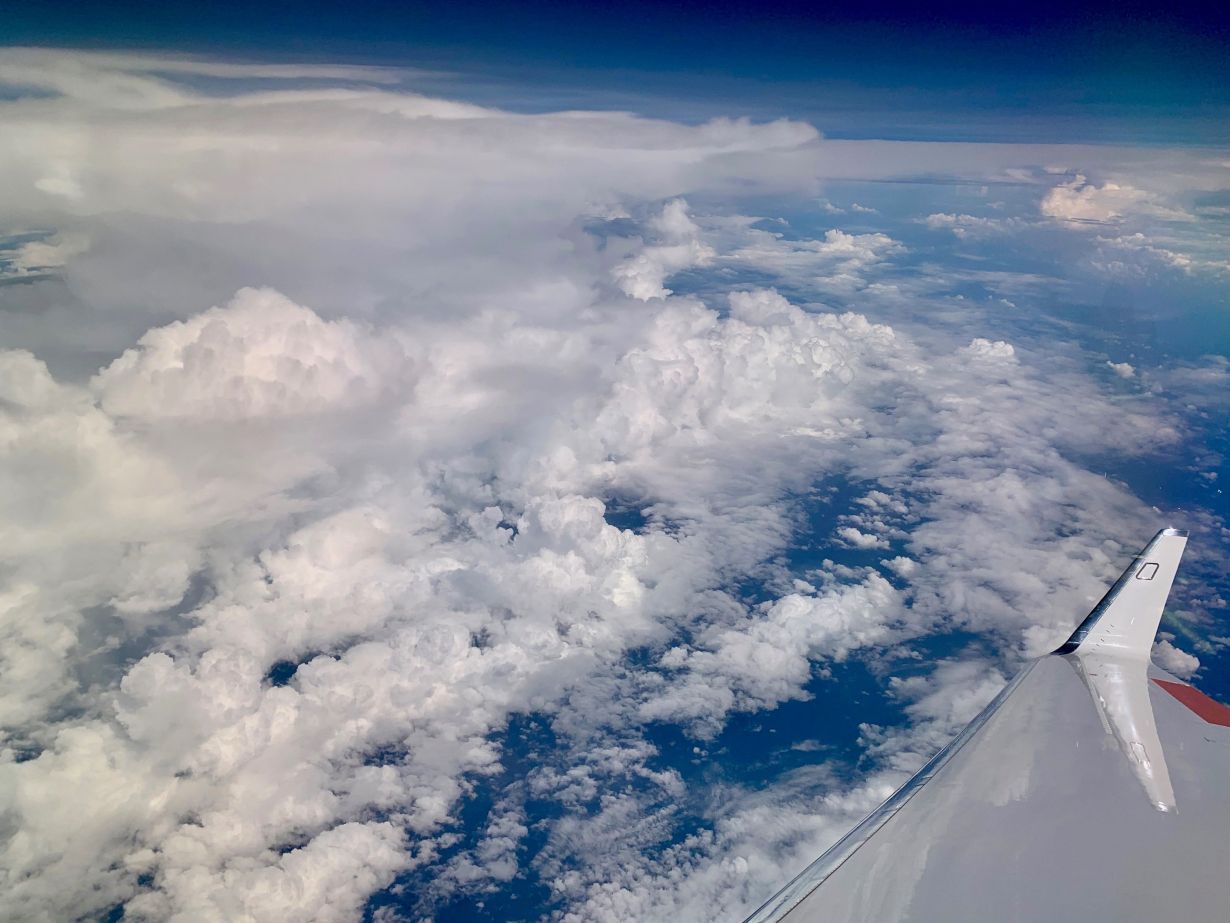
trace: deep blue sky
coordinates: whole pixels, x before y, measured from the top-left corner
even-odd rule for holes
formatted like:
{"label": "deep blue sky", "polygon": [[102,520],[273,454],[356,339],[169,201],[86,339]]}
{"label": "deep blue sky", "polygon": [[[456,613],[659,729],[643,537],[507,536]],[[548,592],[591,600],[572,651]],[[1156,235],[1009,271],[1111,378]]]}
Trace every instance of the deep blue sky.
{"label": "deep blue sky", "polygon": [[614,106],[703,118],[717,111],[812,118],[836,135],[855,136],[1224,143],[1230,130],[1230,12],[1137,2],[1080,4],[1016,3],[839,4],[799,2],[575,3],[541,0],[519,3],[466,0],[436,4],[359,0],[349,3],[137,2],[86,3],[65,1],[14,6],[3,13],[0,43],[198,51],[246,58],[321,59],[418,65],[459,71],[467,76],[459,94],[504,105],[512,95],[526,109],[576,105]]}

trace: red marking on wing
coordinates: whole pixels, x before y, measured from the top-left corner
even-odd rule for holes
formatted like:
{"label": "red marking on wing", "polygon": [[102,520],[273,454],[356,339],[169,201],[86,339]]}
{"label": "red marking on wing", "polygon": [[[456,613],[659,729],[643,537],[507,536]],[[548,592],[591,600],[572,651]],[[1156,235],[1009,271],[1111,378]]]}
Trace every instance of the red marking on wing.
{"label": "red marking on wing", "polygon": [[1152,679],[1155,683],[1204,720],[1209,723],[1230,727],[1230,708],[1214,700],[1190,685],[1158,679]]}

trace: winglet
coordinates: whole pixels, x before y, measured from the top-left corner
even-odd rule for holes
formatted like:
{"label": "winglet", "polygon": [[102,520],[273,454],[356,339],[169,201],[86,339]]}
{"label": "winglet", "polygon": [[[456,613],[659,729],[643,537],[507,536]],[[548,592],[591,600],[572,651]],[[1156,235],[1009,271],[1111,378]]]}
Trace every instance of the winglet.
{"label": "winglet", "polygon": [[1096,652],[1143,659],[1149,658],[1160,620],[1186,544],[1187,532],[1170,528],[1158,532],[1064,644],[1056,650],[1057,654]]}

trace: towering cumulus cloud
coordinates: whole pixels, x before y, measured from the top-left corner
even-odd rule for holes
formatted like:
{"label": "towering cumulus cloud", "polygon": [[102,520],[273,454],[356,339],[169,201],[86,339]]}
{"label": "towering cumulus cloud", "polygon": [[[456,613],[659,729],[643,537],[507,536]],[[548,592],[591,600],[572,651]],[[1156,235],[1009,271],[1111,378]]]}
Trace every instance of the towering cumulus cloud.
{"label": "towering cumulus cloud", "polygon": [[[0,204],[9,224],[1,244],[0,458],[0,813],[0,903],[8,920],[104,919],[236,923],[428,920],[455,901],[520,894],[520,915],[573,921],[738,918],[879,799],[992,694],[1014,664],[1058,639],[1154,518],[1146,506],[1095,466],[1098,453],[1145,453],[1177,438],[1169,412],[1132,397],[1100,358],[1038,348],[923,271],[906,273],[912,250],[865,206],[846,227],[822,208],[821,183],[865,160],[875,179],[914,169],[826,142],[807,124],[722,119],[694,125],[606,112],[515,114],[414,92],[439,77],[395,70],[244,65],[200,60],[17,50],[0,52]],[[807,758],[748,785],[720,773],[732,723],[816,696],[817,684],[856,661],[883,704],[858,732],[859,773],[826,761],[825,708],[785,752]],[[1101,185],[1049,177],[1028,148],[991,165],[956,146],[951,172],[966,179],[1034,168],[1034,214],[1085,222],[1163,206],[1167,190],[1145,193],[1099,163]],[[784,202],[812,202],[816,227],[759,218]],[[889,681],[891,649],[917,664],[912,681]],[[979,640],[971,652],[920,643],[956,635]],[[1190,672],[1199,661],[1167,642],[1167,660]]]}
{"label": "towering cumulus cloud", "polygon": [[213,308],[186,321],[151,330],[96,377],[94,384],[102,408],[116,417],[219,419],[237,420],[347,410],[372,402],[385,393],[395,394],[409,378],[412,364],[393,340],[381,340],[347,319],[329,322],[272,290],[243,289],[225,308]]}

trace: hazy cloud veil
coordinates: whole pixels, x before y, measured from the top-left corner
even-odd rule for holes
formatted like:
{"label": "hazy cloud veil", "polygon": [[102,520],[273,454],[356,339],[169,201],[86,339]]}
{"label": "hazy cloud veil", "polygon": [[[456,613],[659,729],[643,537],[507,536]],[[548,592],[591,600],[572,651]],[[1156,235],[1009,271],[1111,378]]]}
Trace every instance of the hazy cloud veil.
{"label": "hazy cloud veil", "polygon": [[[98,919],[122,905],[125,921],[418,921],[458,894],[482,895],[532,875],[557,920],[739,919],[883,796],[989,698],[1022,657],[1048,649],[1162,517],[1095,460],[1167,450],[1184,428],[1164,389],[1226,375],[1207,361],[1155,373],[1150,398],[1128,359],[1046,347],[1044,332],[1004,319],[1040,291],[1036,274],[984,273],[985,299],[963,294],[975,271],[913,261],[919,247],[1047,238],[1079,251],[1069,286],[1108,272],[1226,274],[1191,196],[1230,183],[1230,167],[1200,153],[1176,154],[1164,176],[1140,150],[831,142],[800,121],[676,123],[614,112],[516,114],[412,92],[434,76],[364,68],[291,67],[15,49],[0,52],[0,284],[0,900],[15,920]],[[828,766],[818,728],[809,770],[705,795],[685,767],[722,758],[706,750],[732,718],[805,697],[825,671],[862,656],[903,722],[863,728],[856,775]],[[871,205],[825,205],[830,182],[942,174],[972,187],[1002,182],[1031,204],[1001,217],[926,209],[891,227]],[[921,653],[913,641],[958,633],[976,641],[960,658]],[[539,727],[533,758],[514,770],[511,729]],[[1174,638],[1158,653],[1190,674],[1200,662]],[[894,680],[888,650],[927,666]],[[676,765],[662,751],[668,730],[692,751]],[[487,814],[468,828],[462,811],[482,800]]]}

